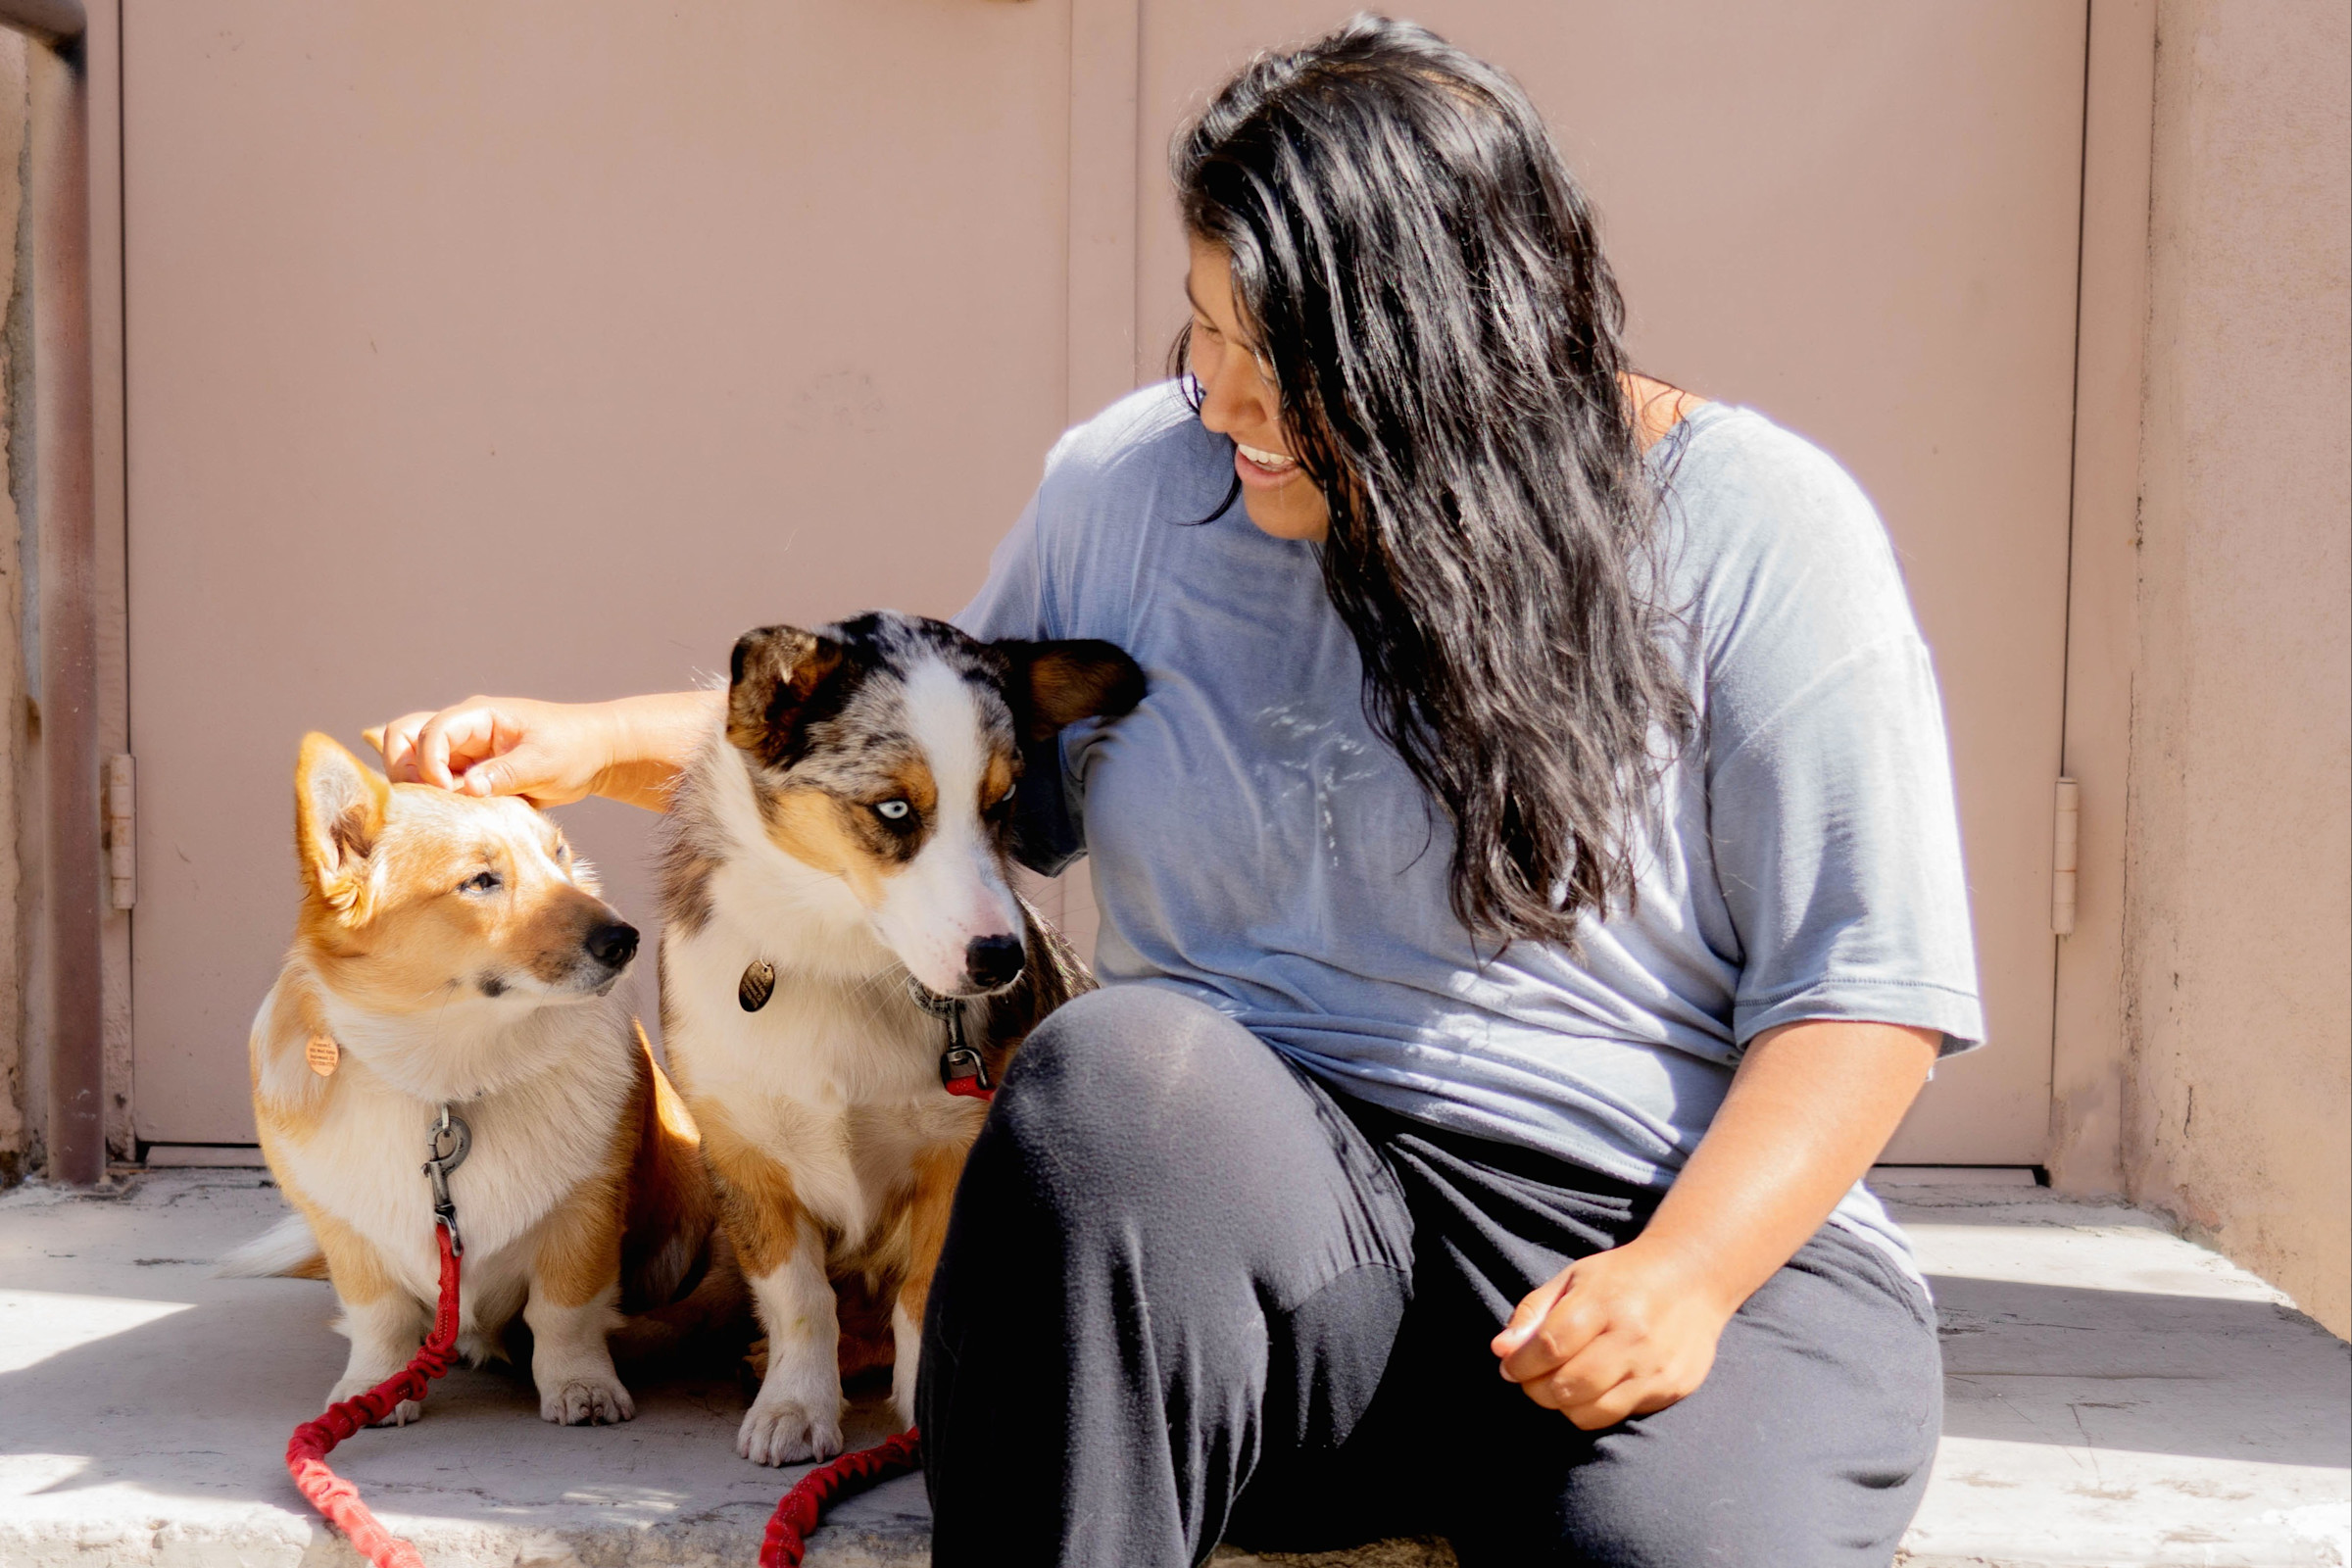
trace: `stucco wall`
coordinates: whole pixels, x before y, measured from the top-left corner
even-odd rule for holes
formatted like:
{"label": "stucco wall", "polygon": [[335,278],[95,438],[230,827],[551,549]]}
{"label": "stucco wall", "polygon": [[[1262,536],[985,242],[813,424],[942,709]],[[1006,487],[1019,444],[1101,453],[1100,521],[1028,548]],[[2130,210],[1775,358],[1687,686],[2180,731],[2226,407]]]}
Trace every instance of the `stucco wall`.
{"label": "stucco wall", "polygon": [[35,1130],[26,1117],[24,970],[23,885],[19,849],[26,722],[20,615],[20,485],[14,463],[22,444],[9,439],[16,429],[16,403],[23,377],[24,302],[21,292],[22,229],[27,100],[24,39],[13,32],[0,30],[0,300],[5,302],[5,330],[0,332],[0,1187],[11,1185],[24,1173]]}
{"label": "stucco wall", "polygon": [[2159,12],[2140,520],[2139,655],[2134,696],[2124,975],[2127,1045],[2125,1167],[2132,1197],[2171,1209],[2189,1231],[2275,1281],[2338,1335],[2352,1331],[2352,632],[2348,632],[2352,493],[2348,225],[2352,225],[2352,27],[2341,0],[2166,0]]}

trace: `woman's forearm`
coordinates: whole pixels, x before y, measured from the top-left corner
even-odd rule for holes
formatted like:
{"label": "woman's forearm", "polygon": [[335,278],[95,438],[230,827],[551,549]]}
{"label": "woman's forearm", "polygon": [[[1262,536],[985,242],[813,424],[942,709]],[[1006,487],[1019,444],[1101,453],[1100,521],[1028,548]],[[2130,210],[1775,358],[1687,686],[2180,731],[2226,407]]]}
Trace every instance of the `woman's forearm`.
{"label": "woman's forearm", "polygon": [[725,696],[715,690],[647,695],[596,703],[554,703],[528,698],[476,697],[440,710],[412,712],[366,733],[383,756],[387,775],[394,783],[420,783],[480,797],[516,795],[542,808],[565,805],[595,793],[658,811],[666,810],[671,787],[716,720]]}
{"label": "woman's forearm", "polygon": [[623,698],[601,705],[609,727],[608,761],[597,774],[592,793],[657,811],[666,810],[673,783],[710,731],[725,699],[722,692],[702,690]]}
{"label": "woman's forearm", "polygon": [[1789,1259],[1874,1163],[1916,1097],[1935,1059],[1940,1038],[1934,1031],[1868,1022],[1810,1021],[1773,1029],[1750,1044],[1713,1123],[1634,1247],[1682,1254],[1698,1265],[1727,1316]]}

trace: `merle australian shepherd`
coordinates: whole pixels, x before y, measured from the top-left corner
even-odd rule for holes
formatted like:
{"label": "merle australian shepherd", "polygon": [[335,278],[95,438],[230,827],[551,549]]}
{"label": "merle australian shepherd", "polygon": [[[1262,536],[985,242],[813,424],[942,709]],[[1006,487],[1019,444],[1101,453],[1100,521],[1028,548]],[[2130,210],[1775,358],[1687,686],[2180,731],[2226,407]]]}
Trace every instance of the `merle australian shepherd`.
{"label": "merle australian shepherd", "polygon": [[841,1450],[843,1355],[888,1324],[897,1412],[910,1422],[921,1318],[957,1177],[987,1107],[947,1088],[991,1080],[1038,1019],[1092,982],[1064,943],[1011,890],[1006,857],[1023,744],[1051,740],[1065,724],[1125,714],[1143,697],[1143,674],[1125,653],[1102,641],[981,643],[942,622],[880,612],[812,631],[778,625],[746,634],[734,648],[726,710],[677,786],[665,852],[662,1000],[667,1060],[699,1126],[724,1227],[751,1286],[767,1346],[763,1382],[737,1435],[740,1453],[763,1465],[821,1458]]}

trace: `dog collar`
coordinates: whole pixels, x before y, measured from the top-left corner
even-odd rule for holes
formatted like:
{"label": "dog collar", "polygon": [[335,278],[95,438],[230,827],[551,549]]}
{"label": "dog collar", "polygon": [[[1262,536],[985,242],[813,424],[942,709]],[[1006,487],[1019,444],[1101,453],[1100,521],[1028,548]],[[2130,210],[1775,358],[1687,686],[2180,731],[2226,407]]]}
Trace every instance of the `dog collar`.
{"label": "dog collar", "polygon": [[[944,1021],[948,1040],[939,1059],[939,1072],[943,1087],[952,1095],[985,1101],[993,1100],[996,1089],[983,1058],[966,1039],[962,1002],[934,993],[909,976],[908,997],[925,1011]],[[738,983],[738,1002],[746,1013],[762,1010],[775,990],[775,971],[767,960],[756,958],[747,965]]]}

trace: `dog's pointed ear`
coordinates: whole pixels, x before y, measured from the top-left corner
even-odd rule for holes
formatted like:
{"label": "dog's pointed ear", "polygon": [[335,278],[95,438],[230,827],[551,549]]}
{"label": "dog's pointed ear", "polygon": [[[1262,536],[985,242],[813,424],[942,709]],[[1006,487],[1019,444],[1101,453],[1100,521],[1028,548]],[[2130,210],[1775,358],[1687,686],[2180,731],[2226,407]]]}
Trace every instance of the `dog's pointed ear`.
{"label": "dog's pointed ear", "polygon": [[739,638],[731,654],[726,734],[731,743],[766,766],[784,768],[800,757],[807,724],[823,710],[819,698],[848,661],[848,652],[840,642],[795,627],[781,625],[756,629]]}
{"label": "dog's pointed ear", "polygon": [[1024,740],[1045,740],[1069,724],[1088,717],[1115,718],[1131,710],[1142,699],[1147,684],[1139,665],[1122,650],[1107,641],[1085,639],[1058,641],[1000,641],[994,645],[1010,662],[1008,689]]}
{"label": "dog's pointed ear", "polygon": [[331,737],[314,731],[303,740],[296,770],[296,846],[306,876],[323,900],[349,923],[356,924],[366,917],[365,897],[369,881],[369,861],[382,831],[389,802],[390,787],[383,775],[368,767]]}

